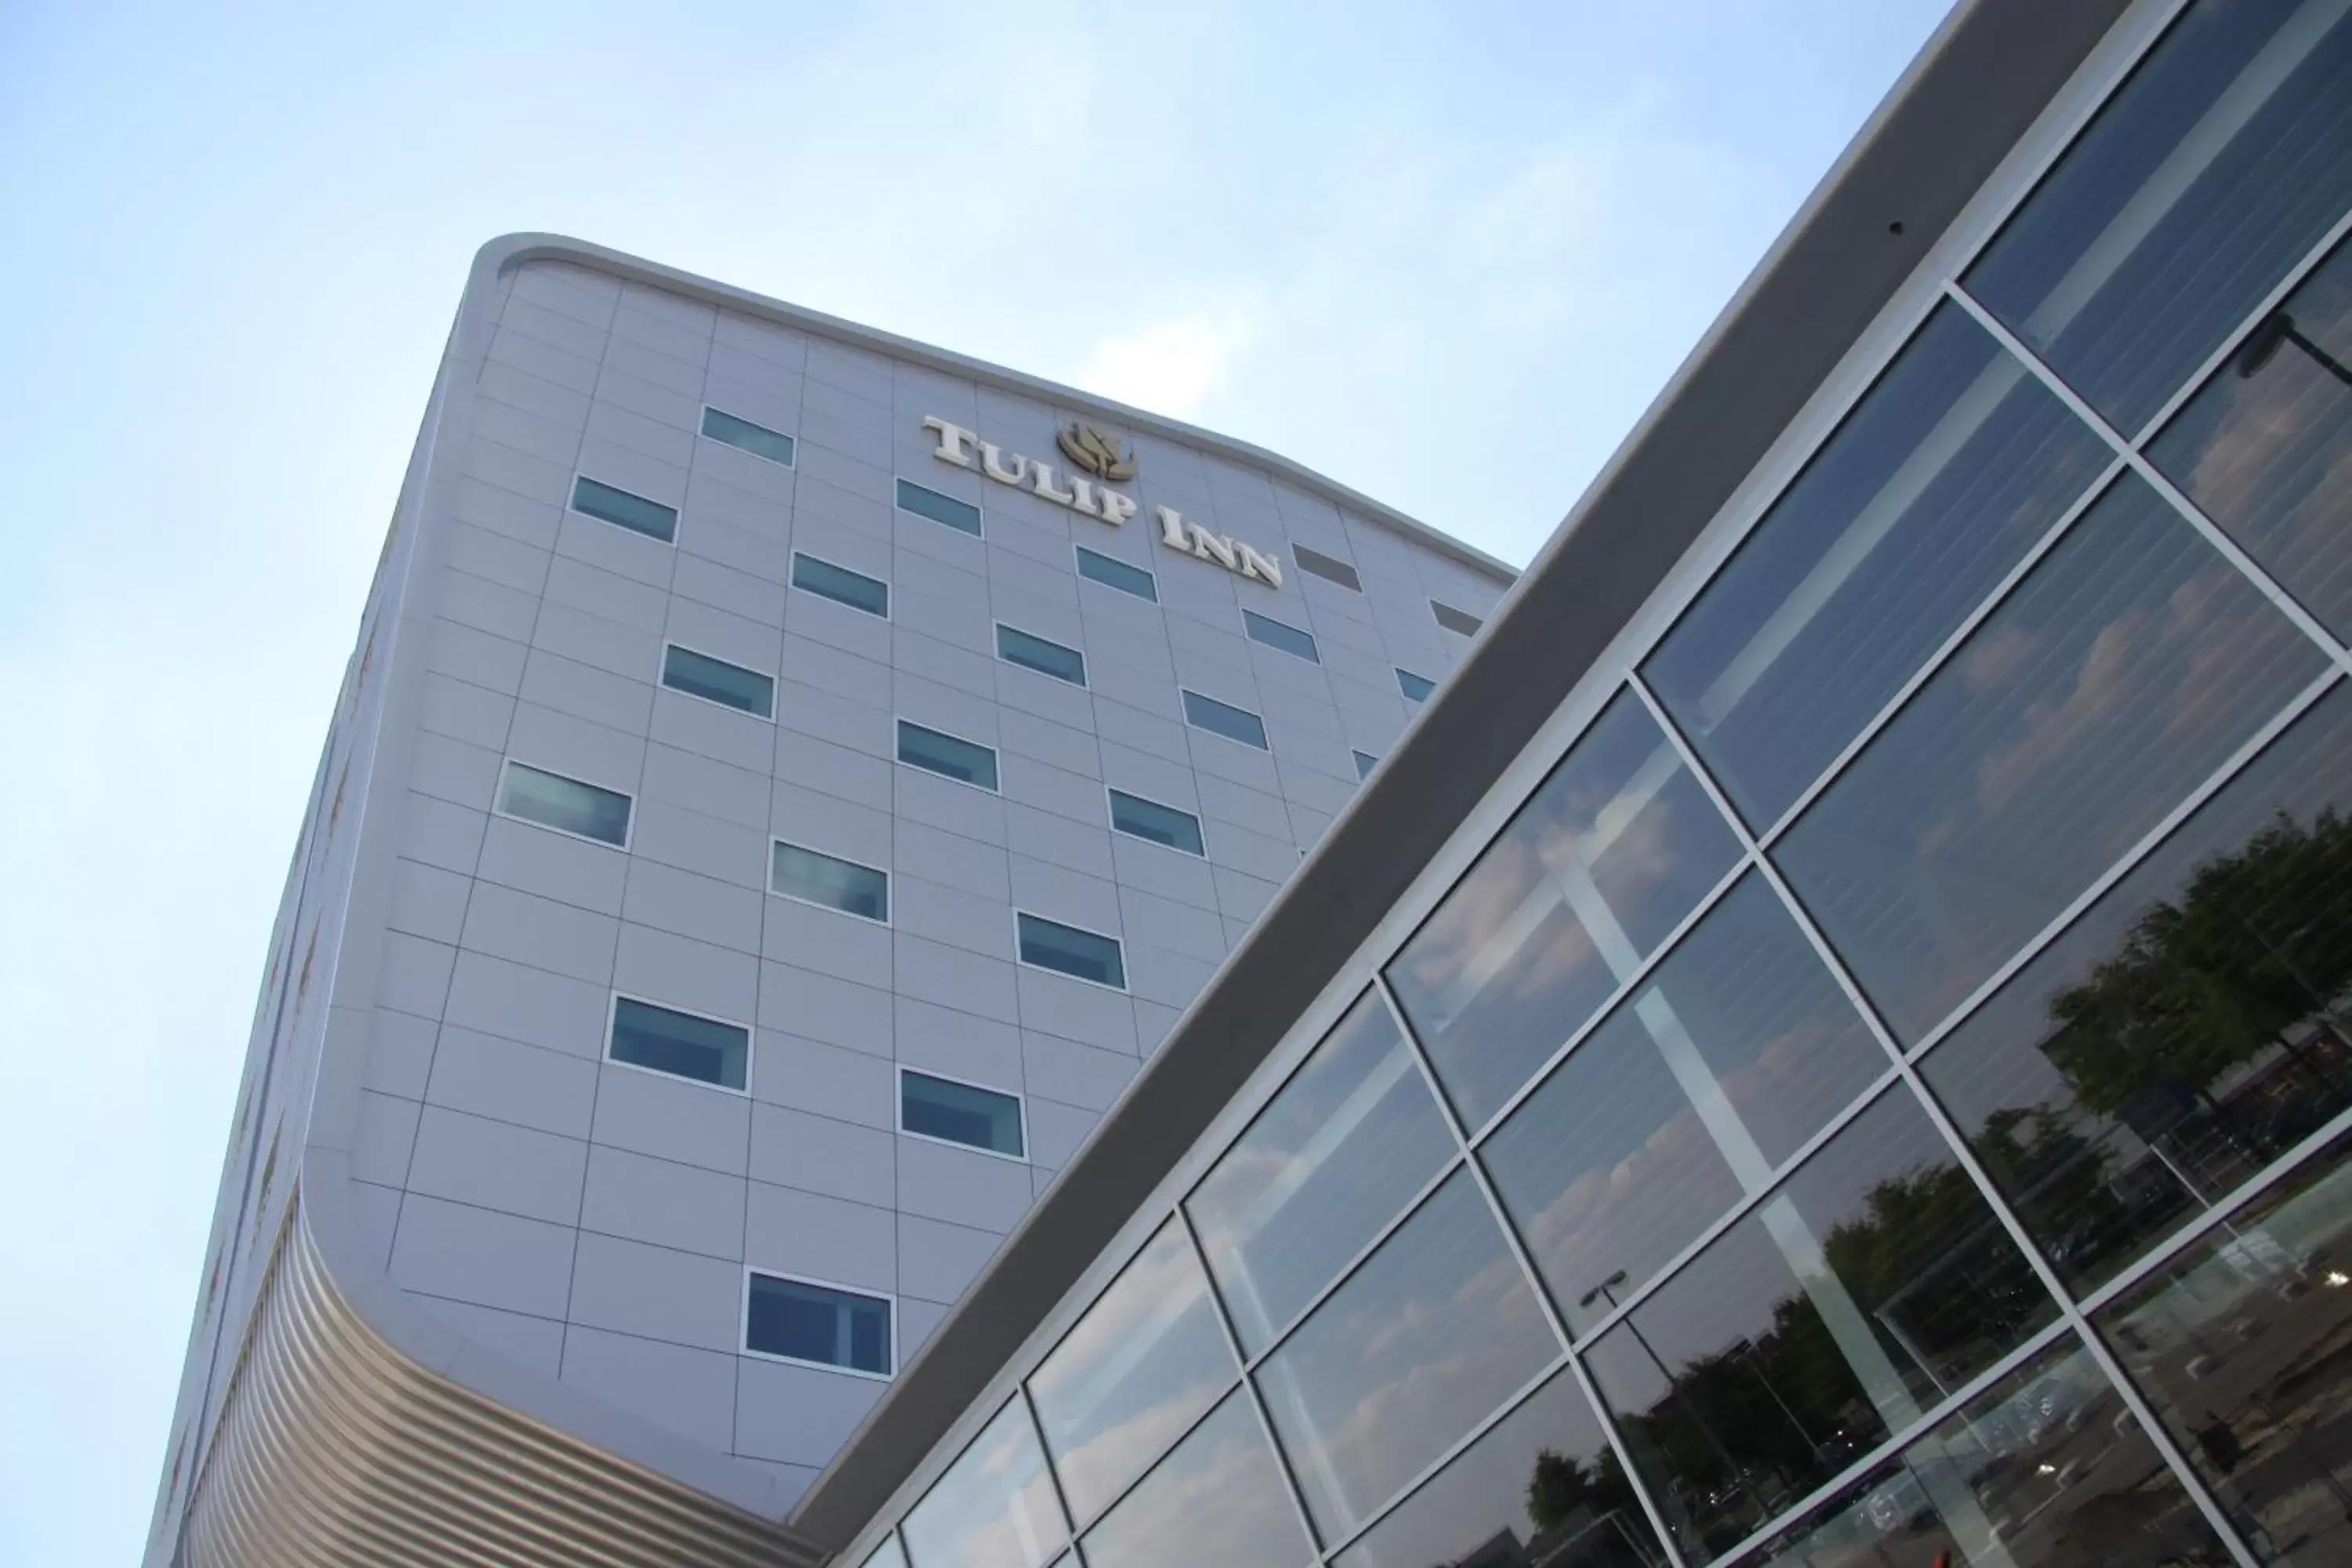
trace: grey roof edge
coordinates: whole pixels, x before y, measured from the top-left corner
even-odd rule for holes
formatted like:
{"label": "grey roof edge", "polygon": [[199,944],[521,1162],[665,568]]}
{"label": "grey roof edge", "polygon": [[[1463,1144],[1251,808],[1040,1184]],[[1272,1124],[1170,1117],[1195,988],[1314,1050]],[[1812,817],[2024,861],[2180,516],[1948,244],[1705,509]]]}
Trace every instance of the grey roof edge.
{"label": "grey roof edge", "polygon": [[2126,6],[2127,0],[1964,0],[1921,51],[1499,606],[1465,662],[1223,964],[1123,1096],[810,1489],[790,1521],[804,1536],[837,1552],[850,1543],[976,1400],[1346,963],[1773,446]]}
{"label": "grey roof edge", "polygon": [[1106,418],[1270,472],[1402,535],[1407,540],[1507,586],[1518,577],[1517,568],[1287,458],[1244,441],[1073,387],[741,289],[572,237],[526,231],[503,235],[488,241],[476,255],[469,294],[499,273],[536,260],[566,261],[808,331],[997,388]]}

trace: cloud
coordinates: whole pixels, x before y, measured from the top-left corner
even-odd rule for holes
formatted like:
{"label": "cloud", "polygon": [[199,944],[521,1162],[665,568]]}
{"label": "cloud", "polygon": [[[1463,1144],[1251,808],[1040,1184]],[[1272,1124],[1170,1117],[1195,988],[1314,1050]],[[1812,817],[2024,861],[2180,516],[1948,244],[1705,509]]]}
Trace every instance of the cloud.
{"label": "cloud", "polygon": [[1171,417],[1191,418],[1207,401],[1232,362],[1249,343],[1253,332],[1245,316],[1237,310],[1195,312],[1164,319],[1096,342],[1077,375],[1077,384],[1086,390]]}

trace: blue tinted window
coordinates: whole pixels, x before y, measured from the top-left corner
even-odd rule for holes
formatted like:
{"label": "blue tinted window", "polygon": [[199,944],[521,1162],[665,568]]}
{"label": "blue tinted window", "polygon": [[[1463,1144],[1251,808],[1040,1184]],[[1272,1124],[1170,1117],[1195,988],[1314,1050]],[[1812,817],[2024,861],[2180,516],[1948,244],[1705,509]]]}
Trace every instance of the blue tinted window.
{"label": "blue tinted window", "polygon": [[1247,635],[1254,640],[1309,661],[1320,663],[1319,653],[1315,640],[1311,635],[1288,624],[1244,609],[1243,616]]}
{"label": "blue tinted window", "polygon": [[793,559],[793,586],[877,616],[887,616],[889,590],[887,584],[795,551]]}
{"label": "blue tinted window", "polygon": [[1199,820],[1190,814],[1112,789],[1109,793],[1111,824],[1116,831],[1199,856],[1205,854]]}
{"label": "blue tinted window", "polygon": [[750,1278],[745,1347],[753,1352],[883,1375],[892,1373],[892,1307],[889,1300],[754,1272]]}
{"label": "blue tinted window", "polygon": [[1157,601],[1156,580],[1151,573],[1079,545],[1076,549],[1077,567],[1080,575],[1146,600]]}
{"label": "blue tinted window", "polygon": [[666,687],[764,718],[773,717],[773,682],[768,676],[673,645],[666,647],[662,680]]}
{"label": "blue tinted window", "polygon": [[998,787],[996,754],[992,749],[903,721],[898,724],[898,759],[902,763],[992,791]]}
{"label": "blue tinted window", "polygon": [[886,872],[776,840],[772,847],[772,889],[779,894],[875,921],[888,920],[887,878]]}
{"label": "blue tinted window", "polygon": [[674,509],[583,476],[576,479],[571,507],[577,511],[667,542],[675,540],[677,513]]}
{"label": "blue tinted window", "polygon": [[1021,912],[1018,917],[1019,955],[1023,963],[1124,990],[1125,981],[1120,944],[1114,939]]}
{"label": "blue tinted window", "polygon": [[786,467],[793,466],[794,452],[793,437],[711,407],[704,408],[700,430],[703,435]]}
{"label": "blue tinted window", "polygon": [[748,1029],[623,997],[615,1000],[608,1053],[613,1060],[739,1090],[747,1086],[750,1037]]}
{"label": "blue tinted window", "polygon": [[897,504],[898,508],[978,537],[982,533],[982,511],[977,506],[901,479],[897,483]]}
{"label": "blue tinted window", "polygon": [[1269,748],[1262,720],[1255,714],[1187,689],[1181,692],[1187,721],[1192,725],[1263,750]]}
{"label": "blue tinted window", "polygon": [[1002,624],[996,626],[996,643],[999,658],[1006,661],[1078,686],[1087,685],[1084,657],[1079,651]]}
{"label": "blue tinted window", "polygon": [[1380,758],[1360,751],[1352,751],[1352,756],[1358,775],[1360,780],[1367,778],[1378,764]]}
{"label": "blue tinted window", "polygon": [[1401,691],[1409,701],[1418,703],[1424,701],[1434,690],[1434,683],[1426,678],[1399,668],[1395,673]]}
{"label": "blue tinted window", "polygon": [[509,761],[502,776],[498,808],[501,814],[616,846],[626,845],[632,804],[627,795]]}
{"label": "blue tinted window", "polygon": [[901,1069],[901,1124],[905,1131],[1018,1158],[1025,1155],[1020,1101],[1016,1097],[907,1069]]}

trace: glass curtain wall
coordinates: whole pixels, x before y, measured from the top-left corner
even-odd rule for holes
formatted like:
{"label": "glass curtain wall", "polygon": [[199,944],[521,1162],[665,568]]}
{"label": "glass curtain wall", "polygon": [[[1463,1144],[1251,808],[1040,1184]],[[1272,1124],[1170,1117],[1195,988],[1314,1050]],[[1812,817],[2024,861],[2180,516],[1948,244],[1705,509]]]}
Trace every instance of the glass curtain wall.
{"label": "glass curtain wall", "polygon": [[2201,0],[2184,5],[1928,303],[1905,342],[1651,647],[1465,872],[1421,896],[1419,924],[1190,1188],[881,1549],[919,1567],[1222,1562],[1376,1568],[1688,1568],[1728,1563],[2002,1568],[2071,1563],[2323,1565],[2352,1558],[2352,0]]}

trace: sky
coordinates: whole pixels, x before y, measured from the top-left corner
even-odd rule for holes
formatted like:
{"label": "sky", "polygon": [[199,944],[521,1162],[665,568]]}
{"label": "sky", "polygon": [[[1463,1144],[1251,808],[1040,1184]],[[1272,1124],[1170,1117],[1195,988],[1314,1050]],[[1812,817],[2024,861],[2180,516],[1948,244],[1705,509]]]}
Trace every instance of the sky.
{"label": "sky", "polygon": [[129,1563],[144,1538],[268,929],[371,570],[473,250],[516,229],[562,232],[1181,417],[1276,450],[1517,563],[1543,542],[1938,22],[1946,0],[1658,0],[1056,3],[288,5],[15,0],[0,5],[0,1566]]}

